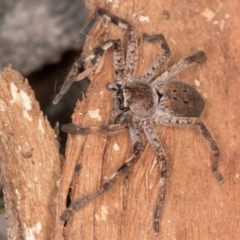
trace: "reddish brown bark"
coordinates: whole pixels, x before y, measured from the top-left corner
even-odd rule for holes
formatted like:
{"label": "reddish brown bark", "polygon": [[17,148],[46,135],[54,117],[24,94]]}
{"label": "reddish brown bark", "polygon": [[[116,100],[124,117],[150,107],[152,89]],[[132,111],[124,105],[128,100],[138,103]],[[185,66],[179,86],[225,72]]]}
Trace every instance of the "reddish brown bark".
{"label": "reddish brown bark", "polygon": [[[238,217],[239,179],[240,164],[238,160],[239,152],[239,135],[235,133],[238,126],[238,121],[240,113],[237,103],[239,99],[238,91],[239,61],[239,49],[236,45],[239,34],[237,6],[237,1],[222,4],[218,1],[172,1],[168,2],[164,1],[132,1],[111,2],[104,5],[103,1],[99,1],[98,6],[105,6],[108,10],[129,21],[142,33],[163,33],[169,43],[172,54],[168,66],[200,49],[205,51],[208,59],[202,66],[195,65],[181,73],[175,78],[195,86],[205,99],[206,105],[201,118],[206,125],[218,144],[221,152],[220,163],[220,170],[225,178],[225,185],[220,185],[215,179],[210,169],[210,151],[205,141],[197,129],[190,127],[181,128],[160,126],[156,127],[161,138],[167,154],[170,175],[168,191],[161,223],[161,231],[159,239],[238,239],[239,233],[238,227],[240,221]],[[65,229],[66,239],[130,239],[153,239],[152,216],[158,192],[158,171],[155,165],[153,151],[148,144],[128,181],[116,184],[115,188],[87,206],[71,217]],[[104,135],[74,136],[69,137],[63,178],[65,194],[70,183],[72,190],[72,198],[75,199],[98,187],[103,180],[117,169],[131,153],[132,147],[127,132],[109,136]],[[92,82],[85,100],[77,105],[73,118],[73,122],[87,127],[107,124],[111,107],[110,94],[106,89],[105,85],[113,79],[112,53],[106,53],[100,72],[92,77]],[[140,58],[137,78],[161,53],[158,46],[140,42]],[[88,38],[85,47],[85,54],[89,54],[89,49],[98,45],[103,38],[104,24],[99,22],[98,28],[94,30]],[[109,23],[109,38],[115,38],[124,37],[124,31]],[[100,121],[91,118],[88,111],[99,109]],[[81,173],[74,173],[74,168],[78,162],[82,167]],[[93,2],[88,2],[90,8],[97,9]],[[114,150],[115,143],[120,147],[119,151]],[[169,11],[170,18],[166,17],[166,11]],[[63,209],[64,202],[59,207]]]}
{"label": "reddish brown bark", "polygon": [[[172,55],[169,65],[201,49],[206,52],[208,59],[202,66],[195,65],[178,75],[176,79],[189,83],[195,86],[205,99],[206,106],[201,118],[206,125],[218,144],[221,152],[220,163],[220,170],[225,178],[225,183],[221,186],[214,178],[210,170],[210,152],[204,140],[196,128],[181,128],[158,126],[156,128],[161,138],[167,154],[170,175],[167,198],[165,203],[160,235],[155,239],[218,239],[222,240],[229,239],[237,240],[240,234],[238,213],[239,209],[239,195],[240,163],[238,159],[240,155],[238,127],[240,115],[239,106],[239,83],[238,78],[240,71],[238,38],[240,31],[238,27],[239,19],[238,8],[240,4],[236,1],[222,3],[218,1],[150,1],[137,1],[133,0],[109,3],[98,1],[98,6],[102,6],[121,17],[129,21],[142,33],[163,33],[169,43]],[[151,239],[155,238],[152,226],[152,216],[158,192],[158,172],[154,160],[155,156],[149,144],[144,150],[142,157],[138,162],[128,180],[117,184],[114,188],[71,217],[65,228],[63,237],[62,226],[57,219],[64,207],[70,184],[72,191],[71,197],[75,199],[98,187],[103,180],[118,168],[131,153],[132,149],[128,133],[124,132],[109,136],[104,135],[70,136],[68,140],[65,162],[61,179],[57,203],[57,209],[54,233],[55,239]],[[87,127],[107,124],[111,110],[111,95],[106,89],[106,84],[113,79],[112,53],[107,53],[103,59],[101,68],[97,74],[92,77],[92,81],[86,97],[82,103],[78,103],[73,116],[73,122]],[[136,78],[161,54],[159,46],[140,42],[139,51],[141,55]],[[104,25],[102,21],[88,38],[84,50],[86,55],[90,53],[90,49],[98,45],[104,38]],[[124,37],[124,31],[109,23],[109,38]],[[99,109],[99,118],[91,118],[89,112]],[[96,10],[96,2],[89,1],[89,9]],[[76,164],[81,164],[82,168],[80,172],[75,172]],[[169,13],[170,18],[166,18],[166,9]],[[115,143],[119,148],[118,152],[114,147]]]}
{"label": "reddish brown bark", "polygon": [[58,144],[55,138],[54,132],[40,110],[39,105],[36,101],[33,92],[30,88],[27,80],[22,77],[19,73],[9,68],[5,68],[0,77],[0,164],[6,209],[8,239],[49,239],[54,222],[54,218],[56,210],[56,195],[59,182],[60,172],[60,158],[58,150]]}

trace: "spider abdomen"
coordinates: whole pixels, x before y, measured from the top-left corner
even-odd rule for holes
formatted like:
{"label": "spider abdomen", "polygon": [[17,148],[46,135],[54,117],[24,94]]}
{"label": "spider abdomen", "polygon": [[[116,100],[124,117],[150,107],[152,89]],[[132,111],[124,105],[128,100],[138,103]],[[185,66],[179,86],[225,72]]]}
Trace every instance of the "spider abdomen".
{"label": "spider abdomen", "polygon": [[202,112],[204,108],[204,101],[202,97],[195,88],[188,84],[182,82],[176,81],[168,81],[170,82],[165,82],[159,85],[157,91],[161,97],[158,103],[158,111],[160,114],[169,115],[177,117],[199,117]]}

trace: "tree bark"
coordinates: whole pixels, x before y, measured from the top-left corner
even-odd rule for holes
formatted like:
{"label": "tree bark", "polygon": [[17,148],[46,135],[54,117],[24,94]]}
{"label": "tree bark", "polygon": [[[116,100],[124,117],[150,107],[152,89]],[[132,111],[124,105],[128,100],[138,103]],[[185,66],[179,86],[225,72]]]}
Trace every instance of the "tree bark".
{"label": "tree bark", "polygon": [[4,195],[6,211],[8,240],[17,239],[49,239],[54,222],[56,210],[56,195],[59,182],[61,163],[57,143],[54,132],[40,110],[39,105],[36,101],[33,92],[30,88],[27,81],[17,72],[8,67],[3,72],[0,76],[0,156],[1,179],[4,187]]}
{"label": "tree bark", "polygon": [[[236,24],[239,20],[239,15],[236,10],[239,5],[236,1],[221,3],[217,1],[149,1],[115,1],[106,4],[99,0],[97,6],[102,6],[133,24],[140,33],[163,33],[169,44],[172,54],[168,67],[179,60],[188,56],[199,50],[205,50],[208,60],[202,65],[194,65],[178,75],[176,79],[186,82],[196,87],[205,99],[205,109],[201,117],[219,146],[221,152],[219,168],[225,178],[225,182],[222,186],[216,181],[210,169],[211,153],[199,131],[193,127],[174,127],[156,126],[167,154],[169,173],[167,196],[165,203],[160,235],[155,239],[238,239],[240,234],[238,213],[239,209],[238,201],[240,192],[239,185],[239,174],[240,164],[237,160],[239,155],[239,134],[234,133],[237,126],[240,112],[237,103],[240,98],[237,91],[239,83],[236,79],[239,75],[239,50],[236,39],[240,31]],[[152,225],[153,213],[158,193],[158,170],[156,166],[154,153],[151,147],[147,143],[141,158],[134,168],[128,180],[117,183],[115,187],[105,194],[89,204],[71,217],[64,229],[65,239],[153,239],[155,236]],[[132,152],[132,147],[127,131],[109,136],[100,134],[81,136],[69,136],[67,147],[65,165],[62,177],[64,184],[64,195],[68,190],[71,185],[71,199],[76,199],[99,187],[105,178],[117,170]],[[91,78],[91,85],[83,102],[77,104],[73,118],[73,123],[86,127],[107,124],[111,110],[111,95],[106,89],[106,84],[113,81],[113,55],[109,52],[104,55],[101,70]],[[161,53],[158,44],[151,44],[140,41],[139,47],[140,59],[136,77],[140,76],[157,58]],[[84,51],[86,57],[104,38],[105,24],[101,20],[86,40]],[[108,22],[107,38],[124,38],[125,31]],[[95,119],[91,118],[90,111],[95,111],[99,112]],[[95,11],[96,7],[91,0],[88,5],[91,10]],[[80,172],[73,172],[78,163],[82,168]],[[64,209],[66,194],[60,205],[60,209]]]}
{"label": "tree bark", "polygon": [[[200,49],[206,52],[208,59],[202,66],[195,65],[179,74],[176,79],[194,85],[205,99],[205,109],[201,117],[219,146],[221,152],[220,159],[220,170],[226,180],[222,186],[216,181],[210,169],[211,153],[199,132],[193,127],[178,128],[174,127],[156,126],[167,154],[169,174],[167,194],[159,237],[155,237],[152,225],[153,212],[158,194],[158,172],[152,148],[147,143],[141,158],[127,180],[117,183],[114,188],[73,215],[64,227],[58,220],[60,213],[64,210],[69,189],[71,189],[71,199],[76,199],[97,188],[104,179],[116,171],[132,152],[132,147],[127,131],[113,135],[103,135],[69,136],[65,160],[58,193],[55,225],[53,233],[53,239],[167,239],[221,239],[238,239],[240,234],[239,224],[240,166],[238,159],[240,154],[238,128],[240,115],[239,106],[239,57],[240,52],[238,37],[240,33],[238,8],[240,4],[235,0],[222,3],[218,1],[153,1],[113,1],[112,2],[98,1],[97,6],[102,6],[133,24],[140,33],[163,33],[169,44],[172,54],[168,66],[196,52]],[[104,56],[97,73],[90,78],[92,82],[84,100],[77,104],[73,118],[73,123],[86,127],[108,124],[112,106],[111,95],[106,88],[106,84],[113,81],[113,55],[108,51]],[[94,48],[106,38],[124,38],[125,32],[112,24],[106,30],[104,21],[100,21],[87,39],[83,55],[88,56]],[[139,47],[140,59],[136,77],[140,76],[157,58],[161,53],[158,45],[140,41]],[[6,163],[3,159],[11,159],[4,156],[12,151],[7,150],[1,151],[1,164]],[[18,227],[19,219],[10,221],[16,228],[26,232],[25,227]],[[92,11],[96,10],[96,1],[89,1],[88,6]],[[30,230],[37,225],[38,221],[27,225]],[[26,169],[26,165],[18,167],[21,173]],[[20,179],[17,171],[11,179]],[[17,192],[13,186],[12,191],[16,200]],[[26,199],[22,199],[14,205],[19,209],[18,204]],[[29,208],[33,211],[40,208],[40,204],[35,208]],[[20,144],[15,145],[27,152]],[[10,126],[22,126],[18,123]],[[24,212],[21,216],[30,216]],[[20,182],[22,186],[29,186]]]}

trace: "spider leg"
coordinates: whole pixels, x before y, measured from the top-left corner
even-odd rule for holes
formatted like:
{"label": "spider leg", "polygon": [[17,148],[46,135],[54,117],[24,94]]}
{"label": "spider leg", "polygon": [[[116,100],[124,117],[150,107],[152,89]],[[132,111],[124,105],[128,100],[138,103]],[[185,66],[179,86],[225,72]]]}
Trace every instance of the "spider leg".
{"label": "spider leg", "polygon": [[163,147],[161,142],[155,130],[152,125],[148,124],[147,124],[143,126],[144,131],[151,145],[155,151],[157,155],[157,161],[159,168],[160,177],[159,184],[159,195],[155,209],[153,222],[154,228],[156,234],[157,236],[160,230],[160,221],[162,217],[162,214],[164,203],[166,196],[166,190],[167,184],[166,186],[167,170],[167,162],[165,158],[165,155]]}
{"label": "spider leg", "polygon": [[121,89],[122,84],[124,84],[125,80],[125,66],[124,51],[121,42],[121,40],[117,40],[114,45],[114,68],[115,80],[116,84],[112,83],[108,84],[108,89],[112,91],[113,95],[112,94],[113,100],[113,111],[112,111],[110,123],[115,123],[115,121],[116,117],[122,113],[123,109],[123,93]]}
{"label": "spider leg", "polygon": [[131,81],[131,80],[133,76],[134,75],[138,60],[137,50],[138,44],[138,37],[139,39],[137,32],[133,26],[128,22],[125,20],[120,18],[104,9],[100,8],[98,11],[99,15],[103,16],[105,19],[124,29],[128,30],[128,34],[127,38],[128,40],[127,44],[126,63],[126,67],[124,77],[125,75],[125,81]]}
{"label": "spider leg", "polygon": [[133,146],[134,152],[131,157],[126,160],[125,163],[102,184],[99,189],[96,190],[87,194],[71,203],[70,206],[63,211],[60,217],[60,221],[66,221],[71,215],[85,206],[86,204],[100,196],[114,186],[115,183],[121,179],[124,175],[128,174],[130,169],[134,166],[140,157],[143,148],[141,134],[141,129],[140,129],[136,126],[132,125],[130,128],[130,134]]}
{"label": "spider leg", "polygon": [[99,16],[98,12],[95,12],[93,16],[87,21],[86,22],[83,26],[78,37],[77,42],[81,44],[82,45],[84,44],[87,34],[92,30],[96,23],[98,19],[98,15]]}
{"label": "spider leg", "polygon": [[222,175],[218,170],[219,156],[219,149],[216,143],[212,137],[210,133],[206,127],[201,120],[198,119],[196,123],[201,133],[207,141],[208,142],[213,153],[213,156],[211,164],[211,169],[213,173],[215,178],[217,179],[220,184],[222,184],[224,183],[224,179]]}
{"label": "spider leg", "polygon": [[62,125],[61,130],[64,132],[75,135],[83,135],[95,133],[103,133],[105,134],[118,132],[123,131],[129,128],[130,127],[126,124],[114,124],[105,126],[93,127],[88,127],[84,128],[80,126],[71,123],[69,124]]}
{"label": "spider leg", "polygon": [[59,92],[55,97],[53,101],[53,104],[57,104],[66,92],[67,92],[74,81],[79,81],[86,77],[87,77],[93,72],[94,68],[90,68],[80,73],[81,69],[84,67],[84,63],[88,61],[97,62],[101,56],[102,56],[103,52],[107,50],[111,47],[112,47],[116,40],[110,39],[94,49],[93,54],[85,58],[84,57],[80,57],[73,65],[65,81],[61,87]]}
{"label": "spider leg", "polygon": [[163,53],[153,65],[140,77],[140,80],[148,82],[150,82],[156,75],[164,64],[169,60],[170,56],[170,50],[168,45],[167,42],[162,34],[159,34],[150,36],[146,34],[144,34],[143,37],[144,40],[150,42],[154,42],[159,41],[160,45],[162,49]]}
{"label": "spider leg", "polygon": [[122,47],[121,40],[117,40],[114,45],[114,66],[115,78],[116,84],[114,83],[109,84],[108,87],[113,92],[113,96],[114,104],[110,122],[114,122],[114,123],[118,122],[118,118],[119,120],[125,116],[126,116],[126,111],[130,110],[129,109],[124,108],[124,104],[122,87],[121,86],[125,83],[126,83],[125,66],[124,51]]}
{"label": "spider leg", "polygon": [[90,75],[92,71],[88,69],[86,70],[77,78],[78,75],[85,62],[95,59],[102,55],[103,51],[109,49],[115,42],[115,55],[114,59],[115,65],[115,76],[118,81],[124,80],[127,81],[132,78],[138,61],[137,57],[137,53],[138,37],[137,33],[133,26],[128,22],[111,13],[104,9],[100,8],[89,23],[84,27],[82,35],[85,35],[90,28],[91,30],[97,21],[97,15],[103,17],[109,21],[122,28],[128,30],[128,40],[126,62],[126,68],[123,67],[125,66],[124,59],[124,53],[119,42],[117,44],[115,40],[110,40],[106,42],[100,46],[94,49],[94,53],[90,56],[85,59],[82,57],[75,62],[59,92],[55,97],[52,104],[57,104],[62,97],[68,90],[74,81],[78,81]]}
{"label": "spider leg", "polygon": [[129,29],[128,36],[127,51],[126,62],[126,66],[125,71],[126,81],[131,81],[134,75],[136,68],[138,64],[138,56],[137,52],[138,48],[138,35],[135,29],[133,27]]}
{"label": "spider leg", "polygon": [[84,63],[84,59],[82,57],[75,62],[74,63],[66,79],[61,87],[59,92],[58,92],[54,98],[53,102],[51,103],[56,104],[57,104],[63,96],[69,89],[72,84],[75,80],[80,70],[83,66]]}
{"label": "spider leg", "polygon": [[124,51],[120,40],[117,40],[114,45],[114,65],[115,79],[116,83],[122,85],[125,78],[125,66]]}
{"label": "spider leg", "polygon": [[181,60],[175,64],[170,68],[166,71],[159,77],[153,82],[153,86],[156,87],[161,83],[164,81],[168,81],[169,80],[174,76],[186,68],[193,63],[202,63],[206,60],[206,56],[204,52],[202,51],[200,51],[186,58]]}
{"label": "spider leg", "polygon": [[159,121],[155,123],[157,124],[170,125],[193,125],[198,126],[199,130],[210,146],[211,150],[213,154],[213,157],[211,161],[211,169],[213,173],[214,176],[220,184],[223,184],[224,183],[224,179],[222,175],[219,171],[218,169],[219,157],[219,149],[216,142],[215,141],[212,137],[210,133],[207,129],[206,127],[200,119],[192,117],[177,117],[165,118],[167,117],[159,119]]}

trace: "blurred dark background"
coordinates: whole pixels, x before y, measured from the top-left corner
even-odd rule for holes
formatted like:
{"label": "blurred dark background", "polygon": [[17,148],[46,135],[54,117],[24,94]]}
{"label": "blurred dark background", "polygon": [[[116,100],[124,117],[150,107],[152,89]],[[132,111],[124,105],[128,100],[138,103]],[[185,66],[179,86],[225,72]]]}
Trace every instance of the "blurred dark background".
{"label": "blurred dark background", "polygon": [[[7,65],[12,64],[13,69],[19,71],[22,75],[28,79],[43,112],[48,118],[53,128],[58,121],[60,124],[70,122],[71,118],[77,99],[81,99],[82,93],[86,91],[89,81],[86,79],[73,85],[73,86],[57,105],[52,105],[51,103],[54,96],[67,75],[73,63],[79,56],[81,52],[82,44],[78,44],[77,40],[80,31],[89,16],[82,0],[44,0],[40,1],[32,0],[1,0],[0,5],[0,66],[1,72]],[[7,240],[6,233],[5,218],[4,213],[0,215],[0,240]],[[2,190],[2,186],[0,182],[0,211],[4,206]],[[66,135],[60,136],[61,142],[61,153],[64,154],[64,143],[66,140]]]}

